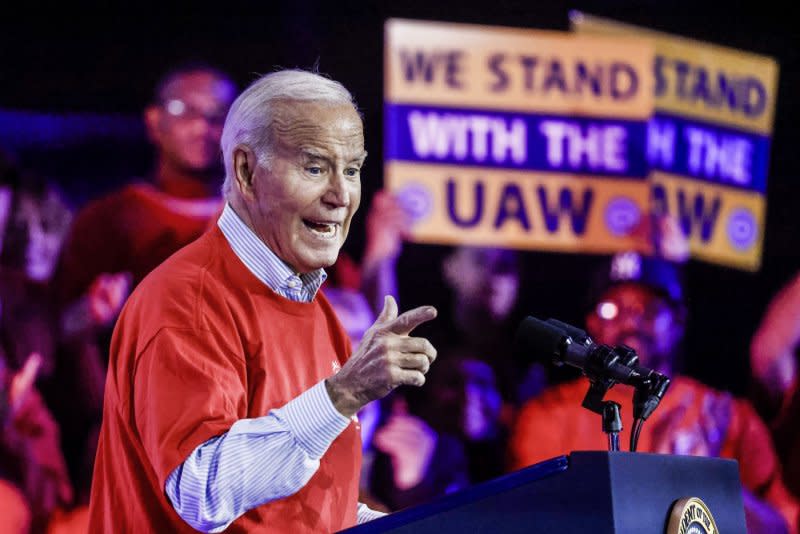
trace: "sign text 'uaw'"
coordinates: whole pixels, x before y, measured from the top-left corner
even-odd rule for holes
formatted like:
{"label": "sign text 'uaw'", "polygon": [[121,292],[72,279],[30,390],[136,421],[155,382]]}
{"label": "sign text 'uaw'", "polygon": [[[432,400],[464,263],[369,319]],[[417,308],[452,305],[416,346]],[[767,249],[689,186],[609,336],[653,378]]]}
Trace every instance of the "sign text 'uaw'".
{"label": "sign text 'uaw'", "polygon": [[386,26],[385,141],[385,174],[387,186],[397,193],[414,218],[413,238],[420,242],[457,244],[466,243],[546,250],[607,252],[648,246],[634,237],[634,230],[649,209],[647,138],[653,103],[652,47],[645,41],[576,36],[565,33],[467,25],[391,20]]}

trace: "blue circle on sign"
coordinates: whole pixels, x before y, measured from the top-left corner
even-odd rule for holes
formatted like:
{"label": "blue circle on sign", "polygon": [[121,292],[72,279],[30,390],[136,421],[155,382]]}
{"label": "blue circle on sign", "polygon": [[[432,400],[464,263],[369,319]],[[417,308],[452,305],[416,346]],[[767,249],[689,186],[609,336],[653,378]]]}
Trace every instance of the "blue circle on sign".
{"label": "blue circle on sign", "polygon": [[628,197],[619,196],[610,200],[606,206],[604,217],[607,228],[612,235],[617,236],[624,236],[630,234],[639,222],[641,218],[641,211],[639,207],[633,200]]}
{"label": "blue circle on sign", "polygon": [[738,208],[733,210],[728,219],[726,228],[729,241],[736,248],[740,250],[746,250],[752,247],[756,240],[758,233],[758,227],[756,219],[754,215],[749,209],[743,208]]}
{"label": "blue circle on sign", "polygon": [[409,183],[397,191],[398,202],[415,223],[428,217],[432,211],[433,203],[431,191],[426,187],[417,183]]}

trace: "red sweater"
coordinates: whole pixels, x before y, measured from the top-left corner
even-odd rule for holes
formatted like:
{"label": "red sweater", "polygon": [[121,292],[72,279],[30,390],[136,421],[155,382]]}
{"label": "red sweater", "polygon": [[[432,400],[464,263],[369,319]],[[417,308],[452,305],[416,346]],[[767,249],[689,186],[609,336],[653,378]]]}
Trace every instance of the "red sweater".
{"label": "red sweater", "polygon": [[[90,532],[195,532],[175,513],[164,492],[166,478],[200,444],[227,431],[238,419],[259,417],[279,407],[333,373],[333,363],[343,364],[349,354],[349,341],[324,296],[319,295],[312,303],[292,302],[277,295],[254,276],[235,255],[219,229],[215,227],[192,244],[184,248],[146,277],[126,304],[114,333],[105,397],[104,416],[95,467],[90,509]],[[303,488],[294,495],[254,508],[235,521],[226,532],[332,532],[355,524],[361,444],[355,425],[351,423],[322,457],[318,471]]]}

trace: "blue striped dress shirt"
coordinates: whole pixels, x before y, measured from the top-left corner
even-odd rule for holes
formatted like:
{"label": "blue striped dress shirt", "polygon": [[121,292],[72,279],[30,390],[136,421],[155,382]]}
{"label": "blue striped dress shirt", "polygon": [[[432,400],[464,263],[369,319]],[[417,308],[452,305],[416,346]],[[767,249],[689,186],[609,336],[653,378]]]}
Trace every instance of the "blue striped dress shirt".
{"label": "blue striped dress shirt", "polygon": [[[170,474],[166,482],[166,493],[178,514],[195,529],[207,532],[221,532],[246,511],[271,501],[294,494],[303,487],[318,469],[320,459],[332,442],[350,424],[350,419],[338,412],[332,403],[323,380],[291,401],[261,417],[239,420],[224,434],[210,439],[196,448],[188,458]],[[313,299],[327,276],[322,269],[298,276],[269,249],[236,214],[227,203],[218,221],[219,227],[237,256],[256,277],[278,294],[290,300],[308,302]],[[360,503],[358,507],[358,522],[362,523],[383,515]]]}

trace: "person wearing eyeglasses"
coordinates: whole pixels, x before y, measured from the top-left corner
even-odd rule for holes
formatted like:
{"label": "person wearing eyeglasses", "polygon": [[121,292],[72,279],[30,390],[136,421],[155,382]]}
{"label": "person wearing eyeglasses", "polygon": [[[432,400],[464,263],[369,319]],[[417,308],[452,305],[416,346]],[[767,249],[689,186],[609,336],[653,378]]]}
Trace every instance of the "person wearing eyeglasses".
{"label": "person wearing eyeglasses", "polygon": [[167,72],[156,86],[152,100],[144,111],[144,121],[148,137],[154,148],[154,163],[151,176],[133,181],[121,189],[91,201],[79,211],[65,245],[56,274],[55,284],[60,302],[66,307],[65,327],[72,332],[88,326],[109,326],[115,319],[130,290],[167,257],[202,234],[223,207],[220,190],[222,171],[219,144],[225,116],[236,94],[236,86],[228,75],[204,63],[191,63],[179,66]]}
{"label": "person wearing eyeglasses", "polygon": [[[788,492],[781,477],[779,461],[767,427],[747,400],[735,398],[726,392],[716,390],[681,373],[679,357],[686,319],[686,302],[680,269],[677,265],[657,257],[644,257],[634,251],[615,254],[595,273],[589,293],[586,321],[587,332],[596,343],[613,346],[625,345],[636,351],[641,365],[671,376],[673,382],[659,407],[642,427],[638,449],[644,452],[730,458],[738,460],[748,531],[752,533],[795,532],[798,504]],[[510,449],[514,469],[519,468],[576,450],[607,450],[607,438],[600,430],[600,416],[582,407],[581,402],[588,389],[588,380],[578,379],[547,388],[540,396],[528,402],[519,413],[510,441]],[[632,388],[618,384],[603,397],[622,405],[623,421],[628,421],[632,412]],[[625,424],[619,440],[628,444],[631,428]]]}
{"label": "person wearing eyeglasses", "polygon": [[[66,402],[55,402],[58,421],[62,424],[62,441],[76,494],[74,514],[86,514],[91,478],[101,418],[109,342],[113,326],[132,289],[152,270],[176,251],[202,235],[223,208],[221,192],[222,173],[219,145],[224,118],[237,90],[229,76],[207,65],[195,63],[178,66],[163,76],[143,114],[144,125],[155,152],[151,176],[136,178],[123,187],[90,201],[78,211],[66,236],[50,285],[60,324],[60,374],[51,387],[54,399],[66,398],[64,393],[79,388],[81,395]],[[76,384],[71,390],[65,383]]]}

